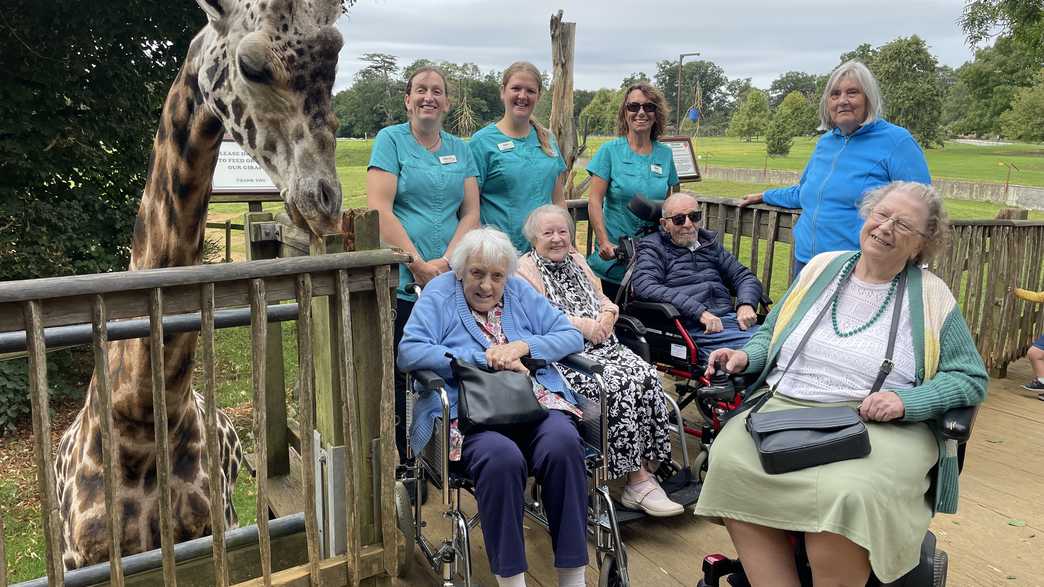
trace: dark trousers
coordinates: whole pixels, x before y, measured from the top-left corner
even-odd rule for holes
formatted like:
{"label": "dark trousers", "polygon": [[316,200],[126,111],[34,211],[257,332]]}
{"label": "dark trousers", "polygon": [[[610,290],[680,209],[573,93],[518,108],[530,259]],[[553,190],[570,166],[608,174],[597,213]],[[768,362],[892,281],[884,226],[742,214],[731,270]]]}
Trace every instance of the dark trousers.
{"label": "dark trousers", "polygon": [[[406,437],[407,433],[406,404],[407,392],[405,375],[396,368],[394,375],[395,405],[395,439],[400,463],[405,463]],[[415,302],[396,298],[396,312],[394,326],[394,335],[393,360],[397,358],[397,350],[403,335],[404,327],[412,311]]]}
{"label": "dark trousers", "polygon": [[556,568],[573,568],[587,565],[588,559],[586,540],[587,502],[587,485],[581,440],[572,418],[563,412],[551,410],[540,424],[508,433],[482,431],[465,435],[460,462],[452,463],[473,480],[485,545],[493,573],[502,577],[508,577],[527,571],[523,529],[523,506],[526,481],[531,473],[542,488],[541,498],[548,517]]}
{"label": "dark trousers", "polygon": [[733,312],[720,317],[722,322],[723,330],[715,333],[707,333],[701,324],[688,330],[693,341],[697,346],[699,364],[705,364],[711,352],[720,348],[741,349],[758,330],[759,325],[755,324],[744,330],[740,329],[737,315]]}

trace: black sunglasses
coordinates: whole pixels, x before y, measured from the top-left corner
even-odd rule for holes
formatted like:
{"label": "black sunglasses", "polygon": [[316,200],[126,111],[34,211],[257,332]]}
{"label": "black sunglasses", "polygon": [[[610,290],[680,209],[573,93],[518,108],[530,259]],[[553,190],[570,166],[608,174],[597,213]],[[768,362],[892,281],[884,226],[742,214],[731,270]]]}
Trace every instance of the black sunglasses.
{"label": "black sunglasses", "polygon": [[694,211],[686,214],[679,214],[668,217],[671,222],[676,226],[683,226],[687,217],[695,226],[701,219],[703,214],[699,211]]}
{"label": "black sunglasses", "polygon": [[625,108],[632,113],[636,113],[644,109],[645,113],[653,114],[657,112],[658,108],[656,104],[651,102],[642,103],[638,102],[627,102]]}

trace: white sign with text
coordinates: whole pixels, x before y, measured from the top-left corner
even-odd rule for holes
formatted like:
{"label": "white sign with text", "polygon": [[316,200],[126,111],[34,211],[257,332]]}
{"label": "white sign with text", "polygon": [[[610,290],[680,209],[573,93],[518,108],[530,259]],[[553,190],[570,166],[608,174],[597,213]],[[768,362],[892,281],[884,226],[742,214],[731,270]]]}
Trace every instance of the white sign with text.
{"label": "white sign with text", "polygon": [[239,192],[260,193],[278,193],[278,189],[267,174],[253,158],[237,143],[227,137],[221,144],[218,160],[213,177],[212,188],[212,193],[235,193]]}

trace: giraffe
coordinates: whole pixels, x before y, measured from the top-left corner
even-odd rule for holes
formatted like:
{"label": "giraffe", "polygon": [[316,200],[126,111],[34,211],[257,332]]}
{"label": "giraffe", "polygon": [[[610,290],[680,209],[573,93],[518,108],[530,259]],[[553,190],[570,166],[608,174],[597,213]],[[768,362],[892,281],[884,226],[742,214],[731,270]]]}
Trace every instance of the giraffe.
{"label": "giraffe", "polygon": [[[154,141],[145,187],[134,227],[130,270],[198,264],[201,260],[207,207],[221,139],[225,129],[261,165],[279,188],[291,220],[319,235],[340,229],[341,192],[334,159],[336,120],[329,105],[342,37],[333,25],[341,10],[340,0],[196,0],[209,21],[192,41],[185,60],[167,95]],[[225,522],[230,528],[238,522],[231,498],[243,453],[228,416],[219,413],[219,439],[206,439],[201,397],[191,389],[197,333],[169,334],[164,346],[165,383],[171,463],[170,487],[175,539],[179,542],[211,533],[206,442],[220,442]],[[122,554],[127,555],[159,547],[159,492],[156,471],[157,458],[153,422],[149,340],[137,339],[110,343],[108,369],[112,392],[113,438],[118,451],[117,508],[122,512]],[[65,567],[73,569],[109,559],[99,417],[91,407],[97,384],[92,378],[84,406],[60,440],[54,464],[62,528],[60,546]]]}

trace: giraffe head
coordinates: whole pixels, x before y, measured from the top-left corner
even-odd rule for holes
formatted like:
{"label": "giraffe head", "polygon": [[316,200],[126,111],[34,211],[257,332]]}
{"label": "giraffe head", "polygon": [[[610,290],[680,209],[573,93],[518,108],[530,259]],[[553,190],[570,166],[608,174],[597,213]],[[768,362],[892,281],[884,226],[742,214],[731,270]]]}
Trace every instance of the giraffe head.
{"label": "giraffe head", "polygon": [[196,40],[202,44],[194,51],[199,88],[205,103],[233,137],[260,164],[280,190],[287,209],[293,221],[317,234],[339,231],[342,194],[335,166],[336,120],[331,108],[331,95],[342,36],[333,25],[340,13],[340,0],[197,0],[210,21]]}

